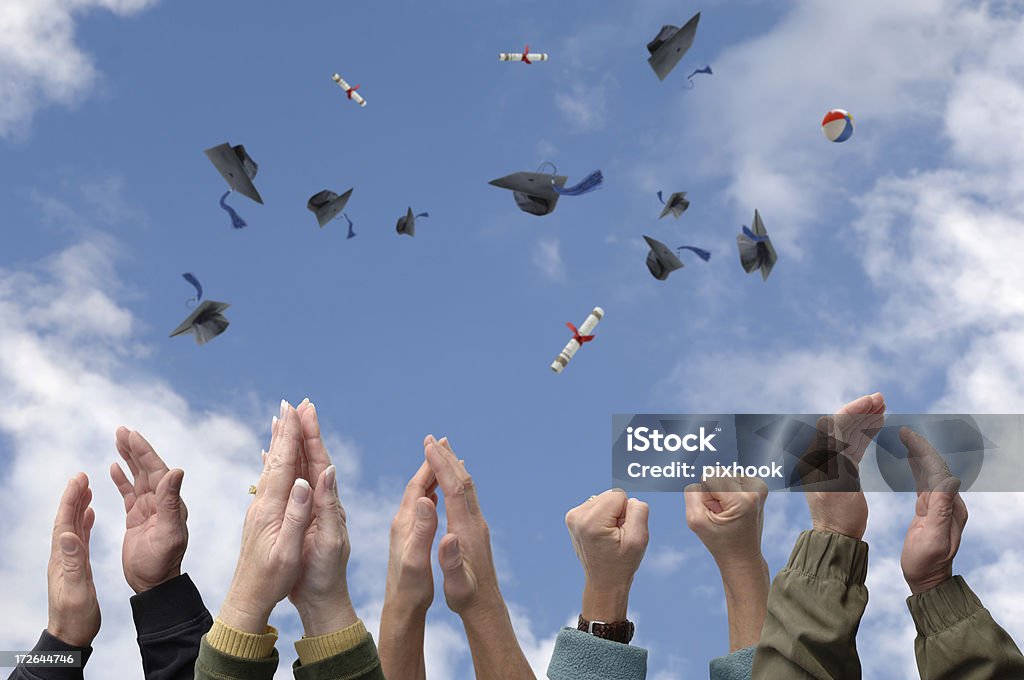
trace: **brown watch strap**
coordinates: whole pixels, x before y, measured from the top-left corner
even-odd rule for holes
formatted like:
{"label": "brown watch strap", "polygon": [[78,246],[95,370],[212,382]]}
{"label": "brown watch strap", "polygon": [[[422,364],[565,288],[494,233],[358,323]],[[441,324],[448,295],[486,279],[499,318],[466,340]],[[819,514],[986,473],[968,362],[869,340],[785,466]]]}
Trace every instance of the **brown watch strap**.
{"label": "brown watch strap", "polygon": [[578,622],[578,630],[587,632],[597,637],[625,644],[628,644],[634,635],[635,629],[634,624],[630,621],[610,622],[588,621],[580,614]]}

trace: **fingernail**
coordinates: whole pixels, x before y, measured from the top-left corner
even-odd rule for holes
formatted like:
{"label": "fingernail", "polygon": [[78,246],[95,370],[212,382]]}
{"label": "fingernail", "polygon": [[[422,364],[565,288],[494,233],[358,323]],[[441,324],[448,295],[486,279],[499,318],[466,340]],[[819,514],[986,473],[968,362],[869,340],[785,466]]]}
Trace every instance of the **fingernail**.
{"label": "fingernail", "polygon": [[325,480],[326,484],[330,487],[336,489],[336,468],[333,464],[329,465],[326,471]]}
{"label": "fingernail", "polygon": [[423,520],[427,520],[430,518],[431,512],[429,508],[424,504],[416,502],[416,513],[418,518]]}
{"label": "fingernail", "polygon": [[278,417],[276,416],[275,415],[272,419],[272,430],[277,427],[276,426],[278,421]]}
{"label": "fingernail", "polygon": [[432,444],[436,444],[437,440],[435,438],[432,434],[428,434],[427,438],[428,442]]}
{"label": "fingernail", "polygon": [[621,492],[625,493],[625,490],[617,487],[615,488],[610,489],[610,491],[615,492]]}
{"label": "fingernail", "polygon": [[301,403],[300,401],[299,407],[300,407],[306,404],[310,403],[310,401],[308,397],[305,397]]}
{"label": "fingernail", "polygon": [[315,413],[316,412],[316,408],[314,403],[310,401],[308,404],[308,409],[314,412]]}
{"label": "fingernail", "polygon": [[446,436],[439,441],[439,445],[440,444],[444,446],[448,446],[449,442],[448,437]]}
{"label": "fingernail", "polygon": [[298,503],[302,504],[308,501],[311,490],[309,484],[305,479],[299,478],[294,483],[292,491],[292,498]]}
{"label": "fingernail", "polygon": [[180,491],[184,475],[183,470],[180,475],[176,475],[171,479],[169,483],[171,488],[175,493]]}
{"label": "fingernail", "polygon": [[60,546],[63,553],[70,556],[76,554],[77,550],[77,544],[70,536],[62,536],[60,539]]}

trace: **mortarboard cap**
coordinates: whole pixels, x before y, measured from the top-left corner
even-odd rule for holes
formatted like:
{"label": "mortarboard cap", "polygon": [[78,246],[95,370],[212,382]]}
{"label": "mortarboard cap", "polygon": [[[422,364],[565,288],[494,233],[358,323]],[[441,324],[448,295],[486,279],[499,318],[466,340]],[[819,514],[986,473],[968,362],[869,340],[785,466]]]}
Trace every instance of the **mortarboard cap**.
{"label": "mortarboard cap", "polygon": [[567,176],[535,172],[516,172],[491,181],[488,183],[499,188],[512,190],[515,201],[520,210],[533,215],[542,216],[553,212],[560,194],[554,190],[554,186],[563,187],[567,180]]}
{"label": "mortarboard cap", "polygon": [[758,212],[755,208],[755,212],[752,230],[744,227],[742,233],[737,236],[737,242],[741,264],[748,274],[760,269],[763,280],[767,279],[777,261],[777,255]]}
{"label": "mortarboard cap", "polygon": [[674,252],[662,243],[648,236],[644,235],[643,237],[650,248],[646,261],[647,266],[652,275],[657,279],[662,281],[666,280],[671,272],[683,268],[684,265]]}
{"label": "mortarboard cap", "polygon": [[202,345],[227,330],[229,323],[223,313],[231,304],[209,300],[205,300],[177,327],[171,332],[170,337],[174,337],[192,331],[198,345]]}
{"label": "mortarboard cap", "polygon": [[655,38],[647,44],[647,48],[651,55],[648,62],[660,80],[664,80],[690,48],[694,41],[701,12],[697,12],[681,29],[671,25],[664,25]]}
{"label": "mortarboard cap", "polygon": [[406,234],[412,237],[415,236],[415,221],[416,217],[411,208],[409,207],[406,214],[398,219],[396,226],[396,230],[398,234]]}
{"label": "mortarboard cap", "polygon": [[690,202],[686,197],[686,192],[676,192],[671,194],[667,201],[665,202],[663,210],[660,215],[659,219],[663,218],[671,213],[676,219],[690,207]]}
{"label": "mortarboard cap", "polygon": [[232,146],[228,143],[224,143],[205,150],[206,155],[227,182],[231,189],[259,203],[264,203],[252,181],[257,173],[258,167],[254,160],[248,155],[243,145]]}
{"label": "mortarboard cap", "polygon": [[307,203],[307,208],[315,214],[317,218],[319,226],[322,228],[343,211],[354,189],[350,188],[340,196],[334,192],[326,189],[319,192],[310,197]]}

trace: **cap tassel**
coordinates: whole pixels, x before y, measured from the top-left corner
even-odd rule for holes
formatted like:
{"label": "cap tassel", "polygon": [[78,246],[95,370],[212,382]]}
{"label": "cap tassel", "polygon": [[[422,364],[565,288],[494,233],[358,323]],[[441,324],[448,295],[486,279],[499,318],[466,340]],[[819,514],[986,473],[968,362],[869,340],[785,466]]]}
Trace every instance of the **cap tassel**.
{"label": "cap tassel", "polygon": [[429,214],[427,212],[423,212],[418,214],[417,215],[416,213],[415,218],[429,218]]}
{"label": "cap tassel", "polygon": [[707,64],[703,69],[697,69],[691,73],[688,77],[688,85],[684,85],[684,89],[692,89],[696,86],[692,79],[694,75],[701,74],[713,75],[712,68]]}
{"label": "cap tassel", "polygon": [[196,289],[196,296],[187,300],[185,305],[190,308],[191,308],[201,301],[203,293],[203,290],[201,284],[196,276],[190,272],[182,273],[182,277]]}
{"label": "cap tassel", "polygon": [[553,190],[560,195],[577,196],[591,192],[601,187],[603,183],[603,176],[601,170],[596,170],[586,177],[579,183],[571,187],[565,188],[553,185]]}
{"label": "cap tassel", "polygon": [[665,202],[663,198],[663,192],[658,190],[657,195],[657,196],[659,200],[662,205],[665,205]]}
{"label": "cap tassel", "polygon": [[676,252],[684,250],[689,250],[693,252],[705,262],[709,261],[711,254],[710,252],[704,249],[698,247],[690,246],[682,246],[678,248]]}
{"label": "cap tassel", "polygon": [[248,226],[244,219],[229,205],[224,201],[231,193],[230,189],[220,199],[219,203],[220,207],[229,213],[232,223],[232,227],[236,229],[244,228]]}
{"label": "cap tassel", "polygon": [[353,229],[353,224],[352,220],[348,217],[346,213],[343,213],[342,215],[348,223],[348,230],[347,239],[355,238],[356,234]]}
{"label": "cap tassel", "polygon": [[764,242],[768,240],[768,236],[759,236],[753,233],[745,224],[742,228],[743,234],[753,241],[756,242]]}

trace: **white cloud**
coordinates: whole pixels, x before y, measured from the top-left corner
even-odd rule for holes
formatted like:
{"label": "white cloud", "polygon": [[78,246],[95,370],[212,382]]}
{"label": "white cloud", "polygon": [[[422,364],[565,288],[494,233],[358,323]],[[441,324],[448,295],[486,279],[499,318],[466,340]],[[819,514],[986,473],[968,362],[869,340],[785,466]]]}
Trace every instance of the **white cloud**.
{"label": "white cloud", "polygon": [[589,83],[574,79],[567,89],[559,92],[555,95],[556,106],[562,114],[569,129],[574,132],[592,132],[600,130],[606,126],[608,102],[609,98],[618,85],[617,81],[608,73],[596,80]]}
{"label": "white cloud", "polygon": [[90,92],[99,76],[91,58],[75,41],[76,21],[79,15],[94,9],[104,9],[123,16],[135,13],[155,4],[155,0],[5,0],[0,5],[0,137],[10,137],[21,133],[38,108],[51,104],[73,106]]}
{"label": "white cloud", "polygon": [[549,281],[558,282],[565,280],[564,266],[561,255],[559,238],[540,238],[534,245],[531,256],[532,263]]}
{"label": "white cloud", "polygon": [[668,546],[661,546],[653,550],[648,550],[640,567],[644,570],[653,572],[659,576],[669,576],[677,572],[686,561],[692,557],[690,553]]}

